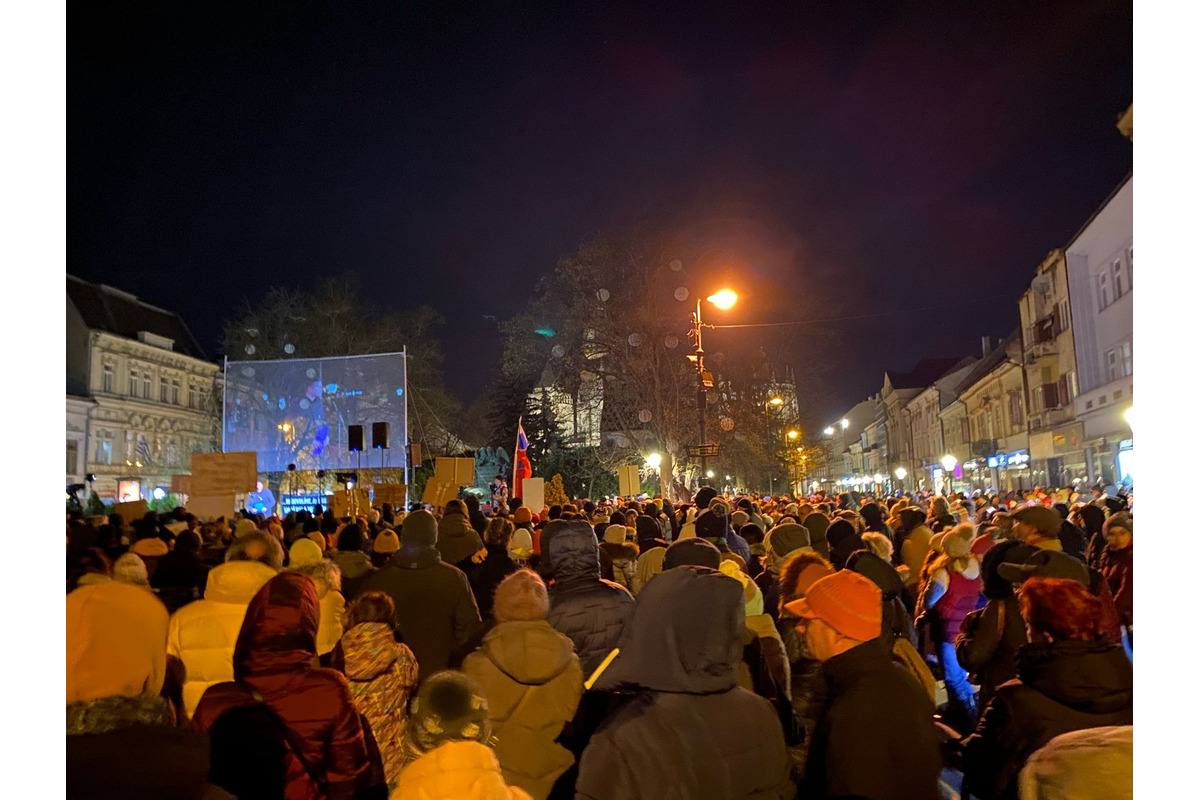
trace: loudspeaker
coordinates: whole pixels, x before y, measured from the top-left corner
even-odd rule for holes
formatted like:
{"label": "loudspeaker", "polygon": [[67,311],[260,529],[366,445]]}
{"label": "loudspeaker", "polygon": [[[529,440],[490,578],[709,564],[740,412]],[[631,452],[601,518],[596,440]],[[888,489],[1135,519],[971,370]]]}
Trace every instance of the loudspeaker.
{"label": "loudspeaker", "polygon": [[364,448],[364,425],[350,425],[348,428],[348,434],[349,450],[352,452],[361,452]]}
{"label": "loudspeaker", "polygon": [[389,449],[389,422],[376,422],[372,423],[372,447],[375,449]]}
{"label": "loudspeaker", "polygon": [[410,467],[415,468],[421,468],[421,445],[418,443],[414,443],[409,446],[409,455]]}

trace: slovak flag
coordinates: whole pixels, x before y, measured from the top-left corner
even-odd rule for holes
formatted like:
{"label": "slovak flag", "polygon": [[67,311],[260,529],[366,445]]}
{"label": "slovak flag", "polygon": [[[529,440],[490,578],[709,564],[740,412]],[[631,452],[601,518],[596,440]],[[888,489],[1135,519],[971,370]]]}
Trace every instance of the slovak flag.
{"label": "slovak flag", "polygon": [[515,449],[513,483],[510,497],[521,497],[522,480],[532,477],[532,468],[531,463],[527,455],[528,441],[519,418],[517,440]]}

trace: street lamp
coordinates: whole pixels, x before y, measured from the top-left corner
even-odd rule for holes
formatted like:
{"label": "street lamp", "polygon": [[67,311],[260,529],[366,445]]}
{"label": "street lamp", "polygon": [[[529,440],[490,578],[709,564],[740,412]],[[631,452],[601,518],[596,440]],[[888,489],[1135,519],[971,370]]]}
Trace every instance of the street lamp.
{"label": "street lamp", "polygon": [[788,439],[793,440],[797,439],[799,435],[799,431],[793,429],[788,431],[787,434]]}
{"label": "street lamp", "polygon": [[646,457],[646,463],[649,468],[656,470],[661,466],[661,455],[657,453],[652,453]]}
{"label": "street lamp", "polygon": [[834,434],[834,430],[832,426],[830,426],[825,428],[823,432],[827,436],[831,436]]}
{"label": "street lamp", "polygon": [[1123,418],[1130,428],[1132,434],[1133,429],[1134,410],[1132,404],[1124,411]]}
{"label": "street lamp", "polygon": [[943,488],[943,494],[948,495],[952,490],[953,471],[958,462],[955,456],[947,454],[941,458],[941,463],[945,472],[946,481]]}
{"label": "street lamp", "polygon": [[[697,298],[696,311],[693,319],[695,338],[695,352],[690,358],[694,363],[697,371],[697,401],[699,436],[702,449],[707,445],[706,424],[706,390],[713,386],[712,375],[705,372],[703,360],[702,331],[704,325],[702,318],[701,299]],[[726,310],[733,306],[737,298],[736,294],[728,289],[723,289],[705,298],[719,309]],[[707,468],[707,456],[704,449],[700,451],[701,471],[711,478]]]}
{"label": "street lamp", "polygon": [[840,423],[843,430],[847,429],[849,427],[849,423],[848,419],[844,418],[843,418]]}

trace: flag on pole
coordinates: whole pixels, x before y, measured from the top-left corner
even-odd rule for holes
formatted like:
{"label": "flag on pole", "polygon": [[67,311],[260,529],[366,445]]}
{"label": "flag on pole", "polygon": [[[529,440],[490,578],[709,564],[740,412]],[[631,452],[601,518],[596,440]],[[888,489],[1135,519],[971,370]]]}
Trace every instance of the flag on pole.
{"label": "flag on pole", "polygon": [[522,481],[526,478],[532,477],[532,468],[531,463],[527,455],[528,441],[522,425],[522,418],[519,418],[517,439],[513,462],[514,467],[512,488],[510,497],[520,497],[522,493]]}

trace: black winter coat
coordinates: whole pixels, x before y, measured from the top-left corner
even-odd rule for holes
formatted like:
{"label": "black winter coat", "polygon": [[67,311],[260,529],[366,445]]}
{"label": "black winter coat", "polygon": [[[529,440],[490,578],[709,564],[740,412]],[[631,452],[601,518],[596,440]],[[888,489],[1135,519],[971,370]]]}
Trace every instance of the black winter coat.
{"label": "black winter coat", "polygon": [[403,545],[387,565],[364,580],[360,591],[382,591],[390,595],[395,602],[398,620],[397,633],[412,650],[418,661],[420,681],[451,666],[452,657],[469,641],[482,621],[466,576],[456,567],[443,563],[436,548]]}
{"label": "black winter coat", "polygon": [[597,689],[636,693],[598,729],[582,755],[576,787],[576,800],[619,800],[639,798],[671,798],[681,800],[732,800],[736,798],[794,798],[794,788],[789,779],[786,751],[778,715],[766,700],[736,686],[736,669],[741,656],[741,633],[745,625],[742,588],[735,580],[706,567],[682,566],[661,573],[641,591],[632,619],[620,640],[620,653],[597,681]]}
{"label": "black winter coat", "polygon": [[477,564],[468,559],[463,562],[463,567],[469,581],[481,615],[485,619],[492,618],[495,591],[504,578],[518,570],[518,566],[509,555],[507,550],[504,546],[486,545],[487,554],[483,561]]}
{"label": "black winter coat", "polygon": [[1067,732],[1096,727],[1133,724],[1133,669],[1121,646],[1102,641],[1064,641],[1026,645],[1017,653],[1017,678],[1001,686],[983,714],[974,733],[965,742],[965,778],[976,795],[987,800],[1014,800],[1017,796],[1017,776],[1029,757],[1053,738]]}
{"label": "black winter coat", "polygon": [[1002,599],[990,599],[984,609],[967,614],[955,643],[955,650],[960,667],[975,675],[979,687],[978,706],[983,709],[994,695],[998,687],[1016,677],[1016,655],[1020,648],[1028,643],[1024,620],[1021,616],[1019,602],[1015,595]]}
{"label": "black winter coat", "polygon": [[807,758],[805,788],[799,795],[806,798],[865,798],[869,800],[934,800],[939,797],[938,780],[942,765],[940,738],[933,723],[934,707],[922,686],[893,659],[878,637],[828,660],[822,669],[827,691],[826,704],[819,718]]}
{"label": "black winter coat", "polygon": [[621,586],[600,578],[599,548],[592,529],[586,522],[556,520],[548,524],[543,534],[543,565],[554,581],[549,593],[550,610],[546,621],[573,641],[586,677],[591,673],[616,645],[635,605],[632,594]]}

